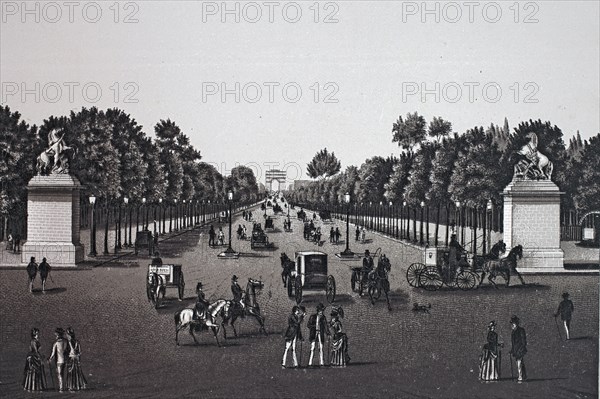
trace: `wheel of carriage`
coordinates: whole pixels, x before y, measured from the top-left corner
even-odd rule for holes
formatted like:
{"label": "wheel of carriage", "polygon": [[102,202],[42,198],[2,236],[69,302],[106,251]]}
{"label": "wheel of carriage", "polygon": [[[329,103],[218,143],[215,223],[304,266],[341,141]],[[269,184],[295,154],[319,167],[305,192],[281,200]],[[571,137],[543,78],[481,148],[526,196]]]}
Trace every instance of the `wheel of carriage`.
{"label": "wheel of carriage", "polygon": [[326,292],[326,296],[327,300],[329,303],[333,303],[335,299],[336,293],[336,285],[334,277],[330,274],[327,278]]}
{"label": "wheel of carriage", "polygon": [[457,286],[458,282],[458,275],[456,270],[453,271],[449,266],[448,266],[443,269],[443,272],[447,274],[443,277],[442,275],[444,283],[449,287],[453,288]]}
{"label": "wheel of carriage", "polygon": [[178,297],[180,301],[182,301],[184,297],[184,293],[185,283],[183,273],[181,273],[180,276],[178,284]]}
{"label": "wheel of carriage", "polygon": [[302,285],[301,276],[296,276],[296,278],[294,282],[295,300],[298,305],[302,302]]}
{"label": "wheel of carriage", "polygon": [[457,275],[456,280],[457,285],[460,289],[466,291],[476,288],[477,278],[476,274],[470,271],[463,271]]}
{"label": "wheel of carriage", "polygon": [[356,287],[357,283],[359,280],[358,272],[355,270],[353,270],[351,278],[351,288],[353,292],[355,292],[357,291]]}
{"label": "wheel of carriage", "polygon": [[442,287],[443,283],[442,277],[440,276],[435,267],[430,267],[422,271],[419,275],[419,286],[429,291],[434,291],[438,290]]}
{"label": "wheel of carriage", "polygon": [[147,298],[149,302],[152,301],[152,292],[151,288],[150,283],[149,281],[146,281],[146,288]]}
{"label": "wheel of carriage", "polygon": [[407,280],[410,286],[415,287],[420,287],[420,275],[422,271],[426,269],[426,266],[422,263],[414,263],[409,266],[409,267],[407,271]]}
{"label": "wheel of carriage", "polygon": [[[155,296],[155,302],[154,300],[155,309],[158,309],[160,306],[160,289],[159,291]],[[163,300],[164,298],[164,293],[163,295]]]}

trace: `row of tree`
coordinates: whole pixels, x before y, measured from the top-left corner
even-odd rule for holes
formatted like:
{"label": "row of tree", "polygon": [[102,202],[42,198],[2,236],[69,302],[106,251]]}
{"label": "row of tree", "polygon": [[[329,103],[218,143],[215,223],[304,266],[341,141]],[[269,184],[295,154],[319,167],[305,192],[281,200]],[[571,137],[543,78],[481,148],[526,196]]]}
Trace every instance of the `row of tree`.
{"label": "row of tree", "polygon": [[576,209],[581,211],[600,210],[600,134],[582,142],[579,132],[570,141],[569,146],[564,145],[562,129],[548,122],[530,120],[521,123],[511,132],[506,117],[503,127],[492,124],[487,128],[475,127],[462,134],[452,133],[452,124],[439,117],[434,118],[428,125],[424,117],[415,112],[399,117],[392,127],[392,142],[398,143],[401,149],[399,156],[380,157],[376,156],[366,160],[360,167],[349,166],[340,174],[341,165],[334,153],[326,149],[319,151],[308,165],[307,170],[308,176],[318,179],[295,188],[291,193],[298,202],[339,204],[344,201],[344,193],[350,193],[355,203],[406,203],[410,206],[419,206],[423,201],[429,206],[447,208],[458,201],[465,207],[484,210],[490,200],[496,205],[501,204],[501,192],[513,179],[513,168],[520,156],[517,151],[529,142],[528,133],[535,133],[538,137],[538,150],[547,156],[554,164],[554,173],[552,179],[565,194],[561,198],[563,209]]}
{"label": "row of tree", "polygon": [[60,129],[64,137],[65,143],[78,150],[70,166],[71,173],[83,184],[82,201],[87,201],[88,195],[95,195],[101,203],[119,202],[126,196],[134,203],[141,203],[143,197],[150,203],[156,203],[160,199],[170,204],[176,199],[221,202],[227,199],[227,193],[233,190],[235,202],[257,201],[259,188],[252,169],[241,165],[233,168],[230,176],[222,176],[214,166],[201,161],[201,152],[192,146],[189,139],[172,120],[160,120],[154,127],[155,139],[150,138],[132,117],[119,109],[99,110],[95,107],[82,109],[67,116],[52,116],[45,120],[41,126],[30,126],[24,122],[18,112],[13,112],[6,106],[0,108],[0,215],[22,215],[25,211],[27,183],[36,173],[36,157],[48,147],[48,134],[53,129]]}

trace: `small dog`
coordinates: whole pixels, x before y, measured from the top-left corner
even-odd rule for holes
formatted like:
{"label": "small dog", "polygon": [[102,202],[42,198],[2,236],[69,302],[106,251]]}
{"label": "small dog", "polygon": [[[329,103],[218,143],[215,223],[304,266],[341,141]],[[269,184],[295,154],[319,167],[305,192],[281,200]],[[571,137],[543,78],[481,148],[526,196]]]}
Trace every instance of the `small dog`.
{"label": "small dog", "polygon": [[415,312],[417,312],[430,313],[429,309],[431,309],[431,304],[425,305],[419,305],[418,303],[414,303],[412,311]]}

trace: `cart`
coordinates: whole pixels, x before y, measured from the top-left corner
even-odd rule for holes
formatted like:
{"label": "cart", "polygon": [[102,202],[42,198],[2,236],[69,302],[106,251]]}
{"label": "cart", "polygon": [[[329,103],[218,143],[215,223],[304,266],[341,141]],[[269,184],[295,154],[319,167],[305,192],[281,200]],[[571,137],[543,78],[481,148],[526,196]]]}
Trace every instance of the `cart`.
{"label": "cart", "polygon": [[433,247],[426,250],[425,259],[425,263],[414,263],[410,265],[407,271],[407,281],[411,286],[431,291],[439,290],[444,285],[453,288],[458,288],[462,290],[470,290],[477,287],[478,275],[474,272],[468,269],[469,263],[463,258],[458,264],[456,268],[451,267],[449,261],[449,249],[446,247]]}
{"label": "cart", "polygon": [[152,233],[148,230],[144,230],[140,231],[137,231],[135,241],[134,249],[135,255],[138,255],[139,250],[147,248],[149,256],[152,256],[154,252],[154,242]]}
{"label": "cart", "polygon": [[268,248],[274,246],[269,241],[268,236],[261,230],[256,230],[258,231],[253,231],[251,238],[251,244],[250,242],[251,249],[254,249],[258,247]]}
{"label": "cart", "polygon": [[159,299],[161,292],[163,300],[164,298],[166,288],[178,288],[178,299],[183,301],[185,285],[184,276],[182,270],[182,265],[178,264],[162,264],[164,265],[149,264],[146,283],[146,290],[148,299],[157,309],[159,306]]}
{"label": "cart", "polygon": [[297,304],[301,303],[303,296],[303,291],[308,290],[313,291],[324,290],[328,302],[333,304],[336,294],[336,284],[335,279],[332,275],[328,275],[327,260],[327,254],[319,251],[301,251],[295,253],[295,262],[290,274],[290,281],[287,285],[288,297],[294,297]]}

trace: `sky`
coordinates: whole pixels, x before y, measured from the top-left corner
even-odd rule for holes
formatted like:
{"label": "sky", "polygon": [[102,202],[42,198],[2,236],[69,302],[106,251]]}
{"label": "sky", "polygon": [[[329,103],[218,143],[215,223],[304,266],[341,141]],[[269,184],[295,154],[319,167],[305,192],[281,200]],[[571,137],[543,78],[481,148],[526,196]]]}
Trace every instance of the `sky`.
{"label": "sky", "polygon": [[502,125],[506,116],[511,127],[531,118],[551,122],[563,130],[566,141],[579,130],[584,140],[600,132],[599,1],[482,2],[342,1],[251,2],[173,1],[22,2],[1,0],[0,5],[0,103],[20,112],[27,123],[39,125],[51,115],[65,115],[82,107],[120,108],[131,115],[153,137],[156,122],[168,118],[176,122],[204,157],[226,175],[236,165],[249,165],[263,182],[265,169],[285,169],[290,180],[306,178],[306,165],[322,147],[334,152],[344,167],[359,165],[372,156],[398,154],[400,148],[392,142],[391,125],[402,115],[416,111],[429,121],[436,115],[452,122],[454,131],[460,133],[475,126]]}

